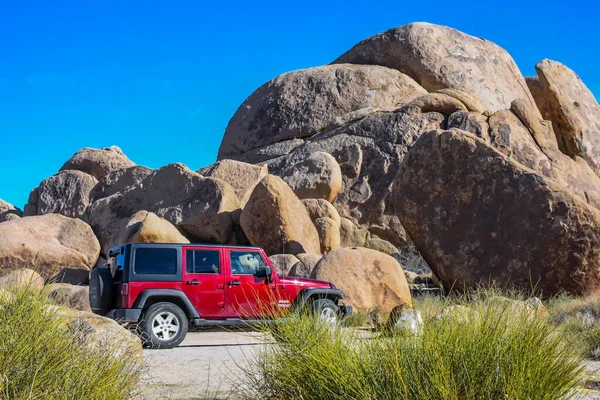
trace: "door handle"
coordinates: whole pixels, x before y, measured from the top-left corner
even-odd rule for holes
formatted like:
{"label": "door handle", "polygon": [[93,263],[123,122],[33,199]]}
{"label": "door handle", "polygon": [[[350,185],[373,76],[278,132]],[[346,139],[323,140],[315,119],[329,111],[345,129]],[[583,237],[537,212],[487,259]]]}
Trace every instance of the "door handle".
{"label": "door handle", "polygon": [[231,281],[227,284],[230,286],[239,286],[241,285],[241,281],[237,280],[233,280],[235,281]]}
{"label": "door handle", "polygon": [[195,279],[192,280],[190,280],[185,283],[188,285],[199,285],[200,283],[201,282]]}

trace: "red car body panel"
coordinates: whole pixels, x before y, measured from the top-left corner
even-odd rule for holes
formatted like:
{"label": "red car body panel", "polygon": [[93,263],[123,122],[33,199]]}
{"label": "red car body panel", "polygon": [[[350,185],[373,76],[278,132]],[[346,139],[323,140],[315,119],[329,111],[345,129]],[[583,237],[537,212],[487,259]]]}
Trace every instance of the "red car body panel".
{"label": "red car body panel", "polygon": [[[268,319],[281,316],[288,312],[302,291],[306,289],[336,289],[330,282],[292,277],[279,277],[265,252],[261,249],[253,247],[243,247],[208,245],[182,244],[180,254],[180,267],[181,281],[167,281],[149,280],[126,280],[120,283],[116,301],[120,308],[127,309],[137,307],[136,301],[145,290],[167,289],[184,293],[195,309],[200,318],[207,320],[221,320],[229,318],[252,319]],[[259,257],[272,271],[270,278],[260,277],[256,274],[240,273],[232,270],[232,252],[250,254],[254,257]],[[212,273],[194,271],[195,266],[190,269],[188,257],[197,257],[192,254],[193,250],[219,252],[213,255],[220,265],[220,271]]]}

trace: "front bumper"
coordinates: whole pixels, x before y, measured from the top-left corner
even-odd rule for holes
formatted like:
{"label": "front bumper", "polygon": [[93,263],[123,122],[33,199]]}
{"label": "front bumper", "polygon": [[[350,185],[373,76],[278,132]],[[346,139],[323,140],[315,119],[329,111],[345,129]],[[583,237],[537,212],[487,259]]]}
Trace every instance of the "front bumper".
{"label": "front bumper", "polygon": [[142,310],[143,309],[114,309],[109,311],[106,315],[106,317],[114,320],[120,323],[137,323],[139,320]]}

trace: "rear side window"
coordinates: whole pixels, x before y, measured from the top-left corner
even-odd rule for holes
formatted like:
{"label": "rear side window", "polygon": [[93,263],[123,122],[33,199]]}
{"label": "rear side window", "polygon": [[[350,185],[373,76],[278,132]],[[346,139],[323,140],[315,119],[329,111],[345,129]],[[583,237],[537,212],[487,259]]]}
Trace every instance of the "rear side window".
{"label": "rear side window", "polygon": [[221,271],[220,266],[220,252],[215,250],[186,250],[186,272],[192,274],[220,274]]}
{"label": "rear side window", "polygon": [[135,252],[135,263],[134,272],[137,274],[160,275],[168,275],[177,273],[177,250],[170,248],[138,248]]}

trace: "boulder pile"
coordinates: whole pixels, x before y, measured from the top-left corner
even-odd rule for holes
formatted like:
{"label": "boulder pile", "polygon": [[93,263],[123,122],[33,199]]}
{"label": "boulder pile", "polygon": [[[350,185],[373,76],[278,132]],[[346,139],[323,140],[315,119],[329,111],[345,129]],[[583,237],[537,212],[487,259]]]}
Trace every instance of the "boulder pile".
{"label": "boulder pile", "polygon": [[[546,296],[565,291],[579,296],[600,289],[600,105],[574,72],[558,62],[545,59],[536,66],[538,77],[524,77],[507,51],[494,44],[450,28],[418,22],[389,30],[361,41],[328,65],[286,73],[269,81],[252,93],[234,114],[225,131],[215,164],[193,171],[178,162],[154,170],[136,165],[117,147],[80,150],[57,171],[34,188],[23,211],[0,199],[0,276],[22,268],[34,268],[44,281],[85,285],[89,271],[105,260],[110,247],[132,241],[251,245],[264,247],[279,274],[332,281],[346,292],[358,310],[388,310],[411,303],[410,285],[422,291],[438,284],[453,290],[467,290],[487,282],[530,291],[533,286]],[[55,284],[52,290],[56,298],[81,310],[82,290]]]}

